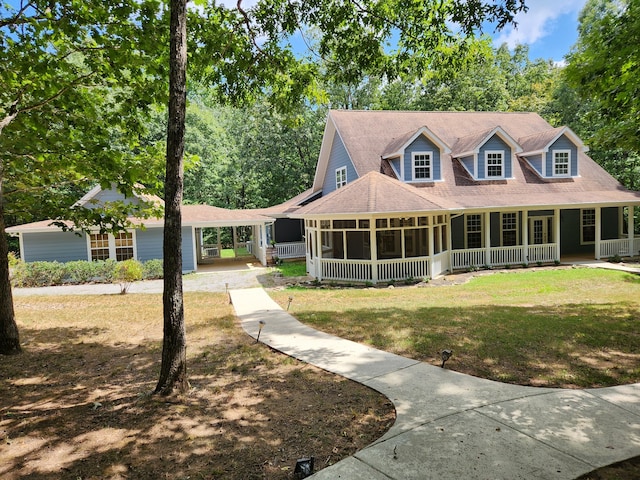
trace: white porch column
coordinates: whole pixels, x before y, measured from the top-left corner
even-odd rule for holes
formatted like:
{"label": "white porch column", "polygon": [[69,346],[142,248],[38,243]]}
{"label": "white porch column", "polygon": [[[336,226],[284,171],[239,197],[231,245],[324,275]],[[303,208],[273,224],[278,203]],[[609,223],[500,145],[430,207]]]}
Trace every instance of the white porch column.
{"label": "white porch column", "polygon": [[601,246],[601,207],[597,207],[595,210],[595,259],[598,260],[601,258],[600,250]]}
{"label": "white porch column", "polygon": [[266,256],[266,224],[262,223],[259,227],[260,232],[259,235],[260,236],[258,244],[259,254],[259,259],[262,265],[265,266],[267,265]]}
{"label": "white porch column", "polygon": [[629,204],[628,209],[628,232],[629,250],[629,254],[632,258],[635,254],[634,247],[634,206]]}
{"label": "white porch column", "polygon": [[[322,259],[323,255],[322,248],[321,229],[317,227],[314,231],[312,240],[314,243],[315,259],[314,263],[315,267],[315,276],[320,282],[322,279]],[[318,220],[316,225],[320,225],[320,220]]]}
{"label": "white porch column", "polygon": [[[433,215],[435,216],[430,217],[430,223],[428,227],[428,258],[428,271],[432,279],[434,276],[433,266],[435,251],[435,228],[434,223],[437,216]],[[441,251],[444,247],[445,249],[444,245],[441,245]]]}
{"label": "white porch column", "polygon": [[523,253],[523,261],[528,264],[529,258],[529,225],[528,210],[524,210],[521,212],[522,224],[522,245],[524,250]]}
{"label": "white porch column", "polygon": [[561,224],[560,220],[561,220],[560,216],[561,210],[556,208],[554,211],[554,228],[553,226],[554,234],[554,242],[556,245],[555,250],[556,248],[556,258],[553,260],[560,260],[561,252]]}
{"label": "white porch column", "polygon": [[369,236],[370,234],[370,247],[372,283],[376,284],[378,281],[378,269],[377,246],[377,239],[375,225],[376,219],[372,218],[370,221]]}
{"label": "white porch column", "polygon": [[491,261],[491,217],[490,218],[491,212],[485,212],[483,215],[484,232],[485,254],[485,264],[491,266],[492,262]]}

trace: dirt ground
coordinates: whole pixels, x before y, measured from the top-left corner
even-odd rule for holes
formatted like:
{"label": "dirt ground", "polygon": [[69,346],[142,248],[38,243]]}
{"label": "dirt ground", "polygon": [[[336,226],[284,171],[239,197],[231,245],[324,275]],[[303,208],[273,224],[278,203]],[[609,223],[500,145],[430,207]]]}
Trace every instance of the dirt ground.
{"label": "dirt ground", "polygon": [[[16,301],[24,348],[22,356],[0,357],[0,475],[3,480],[30,479],[150,479],[293,479],[296,460],[313,455],[316,471],[356,452],[381,436],[395,422],[395,409],[386,398],[367,388],[278,354],[242,333],[227,305],[215,305],[226,313],[213,324],[206,314],[211,293],[187,298],[191,305],[188,325],[190,394],[169,399],[150,395],[158,376],[162,328],[134,317],[134,296],[112,296],[46,299],[30,297]],[[75,310],[78,321],[71,319],[61,324],[47,319],[54,310]],[[112,321],[85,320],[92,309],[110,312]],[[151,305],[140,310],[152,310],[150,322],[157,322],[159,298],[153,297]],[[36,320],[25,322],[25,312]],[[137,329],[126,325],[136,321]],[[196,315],[195,307],[206,313]]]}

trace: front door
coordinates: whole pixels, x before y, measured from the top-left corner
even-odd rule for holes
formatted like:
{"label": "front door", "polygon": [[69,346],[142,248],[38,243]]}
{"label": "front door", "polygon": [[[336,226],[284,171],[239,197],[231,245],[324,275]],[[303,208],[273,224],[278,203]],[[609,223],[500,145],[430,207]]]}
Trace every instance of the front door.
{"label": "front door", "polygon": [[551,243],[549,242],[552,237],[552,227],[553,217],[547,216],[543,216],[541,217],[531,217],[529,220],[529,243],[535,245]]}

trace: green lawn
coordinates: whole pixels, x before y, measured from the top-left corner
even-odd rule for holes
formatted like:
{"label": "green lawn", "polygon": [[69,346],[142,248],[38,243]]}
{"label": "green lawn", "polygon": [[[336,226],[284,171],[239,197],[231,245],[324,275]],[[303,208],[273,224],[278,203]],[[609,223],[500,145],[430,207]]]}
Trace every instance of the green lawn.
{"label": "green lawn", "polygon": [[304,276],[307,274],[306,269],[306,261],[296,261],[294,262],[284,262],[276,267],[278,271],[280,271],[283,277],[295,277]]}
{"label": "green lawn", "polygon": [[447,347],[455,352],[447,367],[477,376],[518,384],[576,387],[593,387],[640,382],[640,276],[614,271],[566,268],[535,271],[501,272],[477,278],[464,285],[413,287],[389,289],[292,289],[272,293],[279,303],[285,307],[289,296],[295,297],[289,310],[303,322],[328,332],[382,349],[439,365],[439,352]]}

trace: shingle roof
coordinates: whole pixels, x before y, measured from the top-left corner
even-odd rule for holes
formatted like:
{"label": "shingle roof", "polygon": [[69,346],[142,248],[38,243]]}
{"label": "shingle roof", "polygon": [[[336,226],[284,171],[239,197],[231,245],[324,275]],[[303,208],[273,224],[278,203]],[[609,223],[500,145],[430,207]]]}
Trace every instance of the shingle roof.
{"label": "shingle roof", "polygon": [[361,178],[334,192],[299,209],[294,215],[328,215],[338,213],[392,213],[409,212],[419,210],[427,210],[437,211],[451,206],[447,199],[436,199],[431,197],[424,190],[415,188],[378,172],[369,172]]}
{"label": "shingle roof", "polygon": [[564,127],[556,127],[558,128],[553,128],[528,136],[519,138],[518,141],[525,153],[539,151],[545,149],[564,129]]}
{"label": "shingle roof", "polygon": [[[256,211],[248,210],[233,210],[205,205],[183,205],[181,210],[182,214],[182,224],[186,226],[207,226],[211,227],[220,226],[235,226],[256,224],[273,222],[273,218],[263,215]],[[52,231],[59,230],[59,227],[53,224],[53,220],[45,220],[27,224],[15,226],[6,229],[7,233],[33,232],[44,231]],[[140,219],[132,218],[131,221],[136,225],[143,224],[148,227],[156,227],[164,225],[164,218],[156,218]],[[67,221],[61,221],[70,228],[74,227],[74,223]]]}
{"label": "shingle roof", "polygon": [[[484,139],[489,133],[498,127],[512,139],[522,139],[526,151],[550,141],[562,130],[554,129],[536,113],[347,111],[330,111],[330,117],[362,179],[367,177],[367,187],[354,182],[299,210],[300,214],[383,212],[426,210],[439,207],[455,209],[523,206],[540,207],[640,202],[640,194],[626,189],[578,148],[579,177],[559,179],[544,179],[535,174],[526,161],[515,155],[513,162],[512,178],[504,180],[474,181],[453,155]],[[441,155],[442,181],[407,185],[397,181],[390,183],[367,176],[369,172],[389,172],[388,162],[380,157],[425,126],[449,146],[456,145],[454,153]],[[407,189],[417,190],[421,196],[409,196],[397,184]],[[369,203],[372,197],[367,188],[376,185],[375,204]]]}

